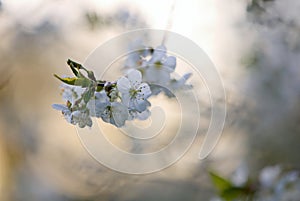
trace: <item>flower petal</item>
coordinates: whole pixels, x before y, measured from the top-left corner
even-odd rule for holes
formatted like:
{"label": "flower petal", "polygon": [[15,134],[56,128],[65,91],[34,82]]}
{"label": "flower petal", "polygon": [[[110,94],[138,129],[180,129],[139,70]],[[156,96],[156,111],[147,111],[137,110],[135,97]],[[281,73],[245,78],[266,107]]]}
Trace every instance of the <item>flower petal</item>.
{"label": "flower petal", "polygon": [[117,83],[117,87],[120,92],[123,93],[128,93],[130,88],[130,81],[125,77],[120,77],[122,78],[118,79]]}
{"label": "flower petal", "polygon": [[73,113],[72,111],[72,115],[73,123],[75,124],[79,124],[77,125],[81,128],[85,128],[83,127],[87,126],[91,127],[92,125],[92,121],[90,117],[87,113],[80,111],[74,111]]}
{"label": "flower petal", "polygon": [[133,86],[134,89],[138,89],[137,88],[140,84],[142,80],[142,75],[140,71],[136,70],[131,70],[128,74],[127,76],[130,82],[131,86]]}
{"label": "flower petal", "polygon": [[52,104],[52,108],[56,110],[62,111],[69,110],[67,106],[60,104]]}
{"label": "flower petal", "polygon": [[124,125],[126,120],[128,119],[128,115],[129,116],[127,107],[122,104],[117,102],[113,102],[111,107],[112,107],[111,109],[112,113],[112,117],[114,121],[116,126],[119,127],[123,126]]}
{"label": "flower petal", "polygon": [[138,112],[142,112],[146,110],[148,106],[150,106],[151,105],[149,101],[145,100],[137,99],[133,99],[135,100],[131,101],[130,108],[134,110],[137,110]]}
{"label": "flower petal", "polygon": [[141,120],[145,120],[148,119],[151,113],[148,109],[142,112],[140,112],[133,110],[130,111],[130,120],[137,119]]}
{"label": "flower petal", "polygon": [[148,109],[142,112],[138,113],[137,114],[136,118],[140,120],[144,120],[148,119],[151,114],[151,113]]}
{"label": "flower petal", "polygon": [[159,62],[165,57],[166,53],[166,47],[164,46],[158,46],[154,51],[152,57],[149,61],[149,63],[153,63],[151,64]]}
{"label": "flower petal", "polygon": [[176,66],[176,58],[172,56],[168,56],[170,57],[166,57],[168,58],[165,60],[163,64],[164,66],[165,67],[172,72],[173,72]]}
{"label": "flower petal", "polygon": [[146,99],[151,95],[151,91],[149,85],[147,83],[144,83],[140,84],[138,88],[140,91],[138,94],[139,94],[145,99]]}
{"label": "flower petal", "polygon": [[130,94],[128,93],[123,93],[122,96],[122,100],[123,106],[124,104],[127,108],[129,106],[130,98]]}

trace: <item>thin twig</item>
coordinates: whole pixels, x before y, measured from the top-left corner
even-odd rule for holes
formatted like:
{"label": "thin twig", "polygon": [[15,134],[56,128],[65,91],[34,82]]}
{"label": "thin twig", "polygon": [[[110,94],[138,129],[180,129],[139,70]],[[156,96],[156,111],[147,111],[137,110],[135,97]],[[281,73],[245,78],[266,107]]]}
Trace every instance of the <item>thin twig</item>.
{"label": "thin twig", "polygon": [[173,19],[174,13],[176,2],[176,0],[174,0],[171,7],[169,14],[168,19],[166,26],[164,35],[162,41],[162,45],[164,45],[168,35],[168,30],[170,30],[173,24]]}

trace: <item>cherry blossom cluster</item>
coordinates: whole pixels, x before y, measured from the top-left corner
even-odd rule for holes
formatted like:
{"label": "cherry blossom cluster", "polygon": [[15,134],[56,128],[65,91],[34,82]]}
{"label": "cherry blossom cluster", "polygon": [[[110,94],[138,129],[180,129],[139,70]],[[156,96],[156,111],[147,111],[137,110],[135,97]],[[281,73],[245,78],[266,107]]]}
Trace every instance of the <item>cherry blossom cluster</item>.
{"label": "cherry blossom cluster", "polygon": [[179,89],[184,89],[191,88],[191,85],[186,84],[187,79],[191,76],[191,73],[185,74],[181,78],[177,79],[172,78],[170,74],[174,72],[176,65],[176,57],[166,55],[166,49],[163,45],[154,49],[152,48],[143,47],[131,53],[126,60],[124,66],[125,75],[114,81],[109,81],[97,80],[93,72],[87,69],[80,64],[70,60],[67,63],[76,77],[66,77],[64,78],[54,75],[58,79],[63,82],[62,87],[62,94],[65,104],[53,104],[52,107],[57,110],[61,111],[67,121],[73,125],[77,125],[81,128],[92,126],[92,117],[100,118],[105,122],[109,123],[118,127],[124,126],[126,121],[135,119],[144,120],[148,118],[151,114],[149,109],[151,105],[148,99],[153,96],[163,92],[169,97],[174,97],[173,92]]}

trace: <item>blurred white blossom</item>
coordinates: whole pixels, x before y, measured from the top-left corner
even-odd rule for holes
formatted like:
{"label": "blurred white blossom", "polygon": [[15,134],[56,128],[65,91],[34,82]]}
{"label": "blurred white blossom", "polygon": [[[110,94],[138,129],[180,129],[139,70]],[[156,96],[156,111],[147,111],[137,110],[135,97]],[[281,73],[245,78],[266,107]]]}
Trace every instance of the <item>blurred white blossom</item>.
{"label": "blurred white blossom", "polygon": [[144,81],[151,83],[155,83],[156,84],[165,86],[170,82],[171,78],[170,74],[173,72],[176,66],[176,58],[172,56],[167,56],[166,53],[166,48],[163,46],[158,46],[154,51],[152,56],[150,60],[148,61],[144,61],[143,65],[142,63],[144,75]]}
{"label": "blurred white blossom", "polygon": [[262,186],[267,187],[268,187],[272,186],[275,181],[278,177],[281,171],[281,168],[278,166],[269,166],[264,168],[263,168],[259,176],[259,180]]}
{"label": "blurred white blossom", "polygon": [[242,163],[235,171],[232,176],[231,179],[232,183],[237,186],[241,186],[245,185],[248,180],[249,174],[249,170],[246,164],[244,163]]}

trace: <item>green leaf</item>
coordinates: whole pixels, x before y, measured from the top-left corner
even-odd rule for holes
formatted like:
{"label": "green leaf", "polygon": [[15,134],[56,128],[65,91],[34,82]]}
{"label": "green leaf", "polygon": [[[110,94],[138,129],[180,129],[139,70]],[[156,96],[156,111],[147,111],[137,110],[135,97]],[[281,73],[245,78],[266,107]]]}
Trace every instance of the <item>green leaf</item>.
{"label": "green leaf", "polygon": [[99,92],[104,88],[106,82],[104,81],[98,80],[97,83],[96,91]]}
{"label": "green leaf", "polygon": [[241,198],[242,196],[246,196],[246,192],[245,188],[239,187],[230,187],[232,188],[225,189],[220,195],[221,197],[227,201],[231,201],[237,199],[237,198]]}
{"label": "green leaf", "polygon": [[71,60],[72,59],[68,59],[67,64],[71,67],[77,69],[81,69],[82,67],[82,65],[76,62]]}
{"label": "green leaf", "polygon": [[222,177],[216,173],[214,172],[209,172],[211,179],[214,185],[219,192],[219,196],[223,199],[227,201],[232,201],[238,198],[242,198],[244,196],[250,196],[252,195],[247,186],[240,187],[236,186],[230,181],[229,180]]}
{"label": "green leaf", "polygon": [[228,189],[229,189],[233,187],[232,183],[228,180],[224,178],[213,172],[209,172],[211,179],[214,185],[217,189],[217,190],[221,192],[221,193]]}
{"label": "green leaf", "polygon": [[94,81],[96,81],[96,79],[94,75],[93,71],[86,70],[87,73],[89,78]]}
{"label": "green leaf", "polygon": [[96,89],[97,92],[99,92],[104,89],[103,88],[102,86],[97,86]]}
{"label": "green leaf", "polygon": [[90,71],[85,68],[80,64],[69,59],[68,59],[67,63],[70,67],[75,75],[78,77],[85,77],[79,70],[81,69],[87,72],[88,78],[89,78],[94,81],[96,81],[96,79],[94,75],[93,71]]}
{"label": "green leaf", "polygon": [[89,86],[91,85],[91,81],[89,79],[83,78],[78,78],[74,77],[72,78],[68,77],[66,78],[62,78],[55,74],[54,75],[55,77],[61,81],[67,84],[75,86],[80,86],[84,88]]}
{"label": "green leaf", "polygon": [[81,65],[69,59],[68,59],[67,63],[70,67],[75,76],[78,77],[79,71]]}
{"label": "green leaf", "polygon": [[92,97],[94,94],[95,89],[93,88],[89,88],[82,96],[85,103],[89,103],[88,102]]}
{"label": "green leaf", "polygon": [[75,81],[75,85],[78,86],[80,86],[84,88],[89,87],[91,84],[92,83],[91,80],[90,80],[86,78],[79,78]]}
{"label": "green leaf", "polygon": [[75,81],[79,78],[74,77],[72,78],[66,77],[68,78],[62,78],[55,74],[54,75],[55,77],[61,81],[67,84],[71,85],[75,85]]}

